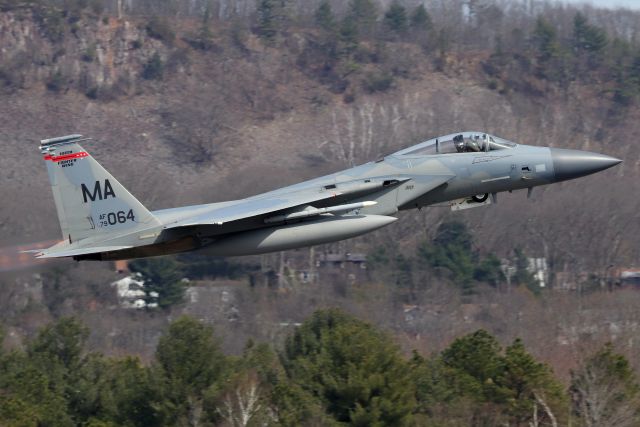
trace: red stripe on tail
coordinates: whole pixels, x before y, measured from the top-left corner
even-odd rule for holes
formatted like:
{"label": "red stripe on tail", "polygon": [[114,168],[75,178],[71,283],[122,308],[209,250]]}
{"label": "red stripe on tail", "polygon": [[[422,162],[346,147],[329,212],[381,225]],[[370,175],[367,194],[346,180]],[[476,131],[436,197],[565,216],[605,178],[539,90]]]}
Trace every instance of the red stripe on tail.
{"label": "red stripe on tail", "polygon": [[76,152],[78,153],[73,153],[59,156],[45,155],[44,158],[45,161],[49,160],[57,163],[61,161],[81,158],[88,157],[88,153],[86,152]]}

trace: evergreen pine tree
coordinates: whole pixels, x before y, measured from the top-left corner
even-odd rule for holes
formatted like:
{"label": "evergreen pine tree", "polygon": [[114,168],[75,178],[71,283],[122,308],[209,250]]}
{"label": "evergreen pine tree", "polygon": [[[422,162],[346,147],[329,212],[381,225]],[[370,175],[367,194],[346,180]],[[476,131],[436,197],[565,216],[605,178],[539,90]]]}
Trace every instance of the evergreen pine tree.
{"label": "evergreen pine tree", "polygon": [[540,60],[547,61],[557,56],[559,52],[559,47],[555,28],[547,21],[543,17],[538,17],[533,34],[534,41],[539,54]]}
{"label": "evergreen pine tree", "polygon": [[498,383],[504,369],[504,361],[501,355],[501,346],[495,338],[485,330],[479,330],[473,333],[457,339],[442,353],[442,359],[446,367],[454,369],[457,373],[457,382],[461,388],[459,392],[469,395],[476,399],[499,403],[504,402],[508,394],[506,389]]}
{"label": "evergreen pine tree", "polygon": [[354,51],[357,47],[359,42],[359,34],[358,27],[355,20],[351,15],[345,16],[340,25],[339,32],[340,50],[343,54],[347,55]]}
{"label": "evergreen pine tree", "polygon": [[[536,361],[534,357],[526,351],[524,345],[520,339],[516,339],[505,351],[504,362],[504,370],[498,381],[508,391],[507,408],[506,413],[512,418],[514,425],[527,425],[533,422],[534,407],[539,406],[538,415],[538,422],[551,424],[566,413],[567,403],[562,384],[554,377],[552,371],[546,364]],[[548,408],[544,408],[543,403]]]}
{"label": "evergreen pine tree", "polygon": [[[158,258],[145,258],[136,260],[130,263],[130,270],[141,274],[144,280],[144,288],[146,295],[146,300],[147,304],[157,303],[160,308],[167,308],[182,302],[184,298],[185,287],[181,280],[182,274],[180,265],[171,257],[162,257]],[[158,294],[156,298],[154,292]]]}
{"label": "evergreen pine tree", "polygon": [[359,32],[370,36],[373,33],[378,13],[377,8],[373,0],[351,0],[349,7],[348,15],[352,21],[357,27]]}
{"label": "evergreen pine tree", "polygon": [[171,323],[166,333],[160,338],[156,350],[157,365],[154,366],[155,374],[163,380],[163,399],[168,425],[178,425],[180,420],[197,417],[195,421],[199,421],[203,403],[208,391],[221,384],[227,363],[227,359],[220,349],[219,342],[214,338],[212,328],[188,316],[183,316]]}
{"label": "evergreen pine tree", "polygon": [[578,12],[574,17],[573,28],[573,44],[574,48],[578,53],[582,51],[593,54],[602,52],[608,42],[607,36],[603,29],[590,25],[586,17],[582,13]]}
{"label": "evergreen pine tree", "polygon": [[323,0],[316,11],[314,16],[316,24],[326,31],[331,31],[335,29],[336,24],[334,15],[330,4],[328,0]]}
{"label": "evergreen pine tree", "polygon": [[418,31],[428,31],[432,29],[433,25],[431,18],[423,4],[421,4],[416,7],[411,15],[410,24],[411,29]]}
{"label": "evergreen pine tree", "polygon": [[406,32],[408,28],[408,21],[405,7],[400,4],[397,0],[394,0],[387,11],[384,16],[384,22],[386,27],[393,32],[397,34],[401,34]]}
{"label": "evergreen pine tree", "polygon": [[258,0],[257,10],[258,20],[258,35],[266,41],[271,42],[275,39],[277,32],[277,26],[276,0]]}
{"label": "evergreen pine tree", "polygon": [[338,310],[319,310],[288,338],[285,345],[284,363],[289,375],[301,388],[310,392],[324,403],[326,409],[337,422],[353,425],[388,425],[401,426],[409,423],[414,404],[414,390],[408,365],[402,358],[398,349],[387,336],[369,325],[349,316]]}

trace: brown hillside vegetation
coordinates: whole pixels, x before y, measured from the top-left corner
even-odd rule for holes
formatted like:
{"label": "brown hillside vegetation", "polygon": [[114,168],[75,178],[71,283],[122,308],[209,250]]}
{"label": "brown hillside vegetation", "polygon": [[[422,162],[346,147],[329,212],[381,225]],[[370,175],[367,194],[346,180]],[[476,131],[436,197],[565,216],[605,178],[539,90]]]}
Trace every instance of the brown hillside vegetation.
{"label": "brown hillside vegetation", "polygon": [[[180,257],[131,265],[133,271],[172,278],[151,285],[188,291],[156,309],[125,309],[110,283],[120,278],[108,264],[59,261],[31,271],[0,273],[0,320],[5,326],[5,347],[25,350],[5,357],[0,351],[0,401],[17,412],[0,412],[0,420],[17,420],[22,403],[39,422],[56,417],[21,394],[1,367],[24,365],[47,371],[37,352],[47,355],[47,334],[59,327],[76,336],[82,369],[116,375],[123,356],[140,356],[123,371],[141,380],[155,421],[141,417],[129,425],[188,425],[194,418],[206,425],[240,425],[232,420],[237,390],[251,394],[252,384],[260,384],[262,409],[253,421],[274,424],[273,413],[281,414],[277,425],[298,425],[304,418],[319,426],[340,422],[371,426],[373,412],[390,425],[552,425],[556,424],[603,425],[620,415],[619,425],[636,425],[639,407],[635,373],[640,367],[637,351],[640,294],[633,287],[619,288],[618,271],[640,267],[639,181],[640,177],[640,13],[538,2],[401,1],[143,0],[0,0],[0,248],[58,238],[59,228],[46,172],[37,149],[39,139],[77,132],[95,139],[84,147],[150,210],[240,198],[363,163],[435,136],[462,130],[483,130],[523,144],[592,150],[624,159],[616,168],[571,182],[535,189],[530,200],[524,192],[499,194],[499,204],[454,214],[444,206],[400,213],[400,222],[367,236],[317,248],[232,260]],[[302,367],[342,372],[311,337],[315,332],[341,344],[357,338],[387,350],[399,385],[414,377],[396,412],[354,403],[335,405]],[[242,356],[205,360],[208,382],[195,386],[172,374],[171,357],[188,357],[158,344],[179,339],[181,328],[200,337],[204,350]],[[90,404],[67,402],[69,423],[125,425],[121,408],[105,394]],[[605,416],[580,407],[594,393],[611,385],[621,397]],[[550,271],[546,288],[540,289],[526,269],[527,257],[545,258]],[[460,362],[479,349],[494,372],[475,371]],[[327,261],[327,254],[346,255],[366,253],[367,263]],[[518,362],[534,368],[516,394]],[[359,359],[357,352],[336,345],[331,357]],[[514,277],[508,281],[499,270],[502,259],[514,266]],[[459,233],[454,243],[439,240],[446,227]],[[45,399],[68,399],[62,389],[78,385],[70,382]],[[324,316],[336,316],[338,328],[325,330]],[[119,384],[126,379],[106,376],[104,384]],[[90,328],[86,329],[63,316],[76,316]],[[599,384],[605,370],[616,381]],[[37,333],[41,327],[63,317],[62,322]],[[57,366],[51,372],[68,372],[74,366]],[[315,310],[339,306],[344,312]],[[178,320],[183,313],[200,321]],[[304,402],[294,411],[290,401]],[[416,12],[425,4],[426,18]]]}
{"label": "brown hillside vegetation", "polygon": [[[89,150],[151,208],[221,200],[248,195],[360,163],[432,136],[462,129],[483,129],[518,142],[601,151],[624,159],[624,165],[610,172],[540,191],[534,203],[527,203],[518,195],[502,197],[500,208],[469,214],[484,246],[499,253],[505,238],[522,240],[524,246],[540,251],[560,252],[561,262],[584,262],[596,270],[612,263],[588,242],[593,238],[614,243],[619,265],[632,265],[638,252],[631,236],[637,233],[633,194],[639,164],[632,137],[637,134],[637,106],[617,107],[605,85],[577,80],[562,88],[544,79],[525,75],[527,89],[493,87],[485,70],[493,51],[446,51],[443,65],[433,66],[435,55],[410,42],[386,41],[381,46],[365,40],[360,48],[383,59],[361,65],[346,77],[347,88],[341,93],[317,78],[311,65],[301,66],[301,58],[319,36],[316,30],[289,28],[275,46],[265,46],[257,36],[226,22],[211,23],[210,49],[194,49],[188,42],[200,24],[191,20],[171,21],[177,36],[170,45],[149,35],[144,18],[84,18],[60,41],[53,44],[36,21],[10,11],[2,15],[3,74],[5,81],[2,108],[3,144],[10,154],[2,158],[3,199],[15,201],[0,212],[4,239],[27,241],[57,235],[57,222],[37,219],[55,216],[44,172],[33,146],[43,137],[78,131],[97,139]],[[390,67],[403,68],[387,91],[369,93],[362,81]],[[162,79],[143,79],[145,68],[157,52],[163,67]],[[393,230],[417,228],[420,215],[410,214],[411,219]],[[240,48],[232,32],[243,31]]]}

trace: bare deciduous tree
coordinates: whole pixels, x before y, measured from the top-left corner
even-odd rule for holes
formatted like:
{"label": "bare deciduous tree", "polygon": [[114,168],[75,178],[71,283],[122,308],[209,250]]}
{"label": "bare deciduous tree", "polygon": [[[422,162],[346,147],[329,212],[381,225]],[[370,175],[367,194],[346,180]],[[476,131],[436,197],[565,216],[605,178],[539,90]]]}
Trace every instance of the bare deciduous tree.
{"label": "bare deciduous tree", "polygon": [[603,349],[585,361],[579,369],[572,373],[572,383],[571,390],[574,406],[574,410],[587,427],[609,426],[624,427],[637,425],[640,420],[638,406],[640,402],[638,398],[638,387],[627,361],[620,355],[613,353],[611,345],[606,345]]}
{"label": "bare deciduous tree", "polygon": [[233,388],[226,392],[223,398],[221,407],[218,411],[220,415],[228,425],[235,427],[246,427],[251,423],[255,425],[266,425],[271,421],[275,421],[275,415],[264,403],[259,379],[256,373],[252,371],[245,374],[242,374]]}

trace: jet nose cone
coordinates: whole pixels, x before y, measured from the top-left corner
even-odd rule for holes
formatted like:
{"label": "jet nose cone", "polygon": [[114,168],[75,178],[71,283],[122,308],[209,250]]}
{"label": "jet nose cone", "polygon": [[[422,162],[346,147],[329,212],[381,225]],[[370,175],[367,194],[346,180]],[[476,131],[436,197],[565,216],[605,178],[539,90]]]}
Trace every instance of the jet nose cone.
{"label": "jet nose cone", "polygon": [[584,151],[567,149],[551,148],[551,155],[554,167],[556,181],[562,181],[577,178],[598,172],[616,165],[622,162],[622,160],[609,156],[601,154]]}

